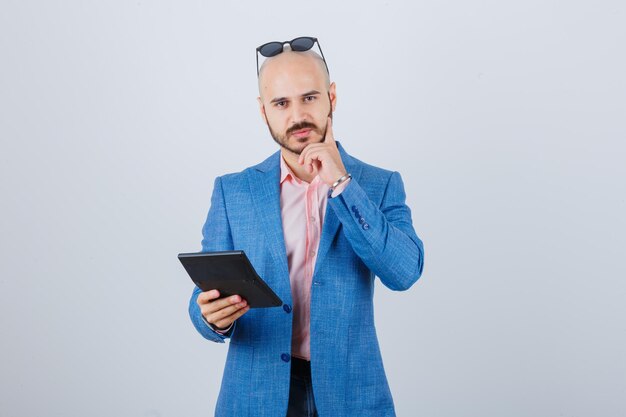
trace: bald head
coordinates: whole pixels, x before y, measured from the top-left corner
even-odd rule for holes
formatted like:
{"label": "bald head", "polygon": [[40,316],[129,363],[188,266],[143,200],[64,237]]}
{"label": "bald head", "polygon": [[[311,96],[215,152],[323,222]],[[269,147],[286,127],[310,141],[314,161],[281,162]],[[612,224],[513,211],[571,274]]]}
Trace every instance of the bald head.
{"label": "bald head", "polygon": [[278,83],[296,76],[307,75],[321,81],[327,90],[330,85],[330,80],[328,72],[324,62],[320,55],[311,50],[300,52],[294,52],[287,45],[283,52],[273,57],[267,58],[262,65],[260,69],[258,83],[260,96],[264,98],[264,93],[268,89],[268,85],[276,82],[278,77]]}

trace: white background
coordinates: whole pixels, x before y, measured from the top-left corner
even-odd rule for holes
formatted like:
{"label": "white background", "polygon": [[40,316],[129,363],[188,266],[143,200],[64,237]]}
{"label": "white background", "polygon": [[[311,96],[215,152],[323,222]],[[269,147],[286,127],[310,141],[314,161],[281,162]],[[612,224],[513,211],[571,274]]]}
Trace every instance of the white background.
{"label": "white background", "polygon": [[621,257],[626,247],[626,80],[626,9],[623,1],[503,1],[371,2],[50,1],[2,0],[0,7],[0,415],[9,417],[60,416],[196,417],[213,415],[227,347],[203,340],[192,327],[186,312],[192,284],[176,258],[178,252],[198,251],[214,177],[258,163],[277,149],[258,113],[254,48],[262,43],[305,35],[319,37],[338,93],[334,132],[347,150],[359,159],[402,173],[416,229],[426,246],[425,274],[409,292],[395,293],[377,285],[376,320],[384,361],[399,416],[534,416],[626,416],[626,269]]}

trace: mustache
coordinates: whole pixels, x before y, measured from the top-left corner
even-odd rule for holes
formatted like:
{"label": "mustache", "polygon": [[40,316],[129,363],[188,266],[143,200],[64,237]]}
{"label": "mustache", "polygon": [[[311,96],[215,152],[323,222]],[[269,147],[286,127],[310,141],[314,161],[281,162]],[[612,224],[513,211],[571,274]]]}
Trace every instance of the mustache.
{"label": "mustache", "polygon": [[286,132],[286,136],[288,136],[294,132],[300,130],[309,128],[315,130],[315,131],[319,131],[318,127],[314,124],[309,122],[304,121],[299,123],[298,123],[289,128]]}

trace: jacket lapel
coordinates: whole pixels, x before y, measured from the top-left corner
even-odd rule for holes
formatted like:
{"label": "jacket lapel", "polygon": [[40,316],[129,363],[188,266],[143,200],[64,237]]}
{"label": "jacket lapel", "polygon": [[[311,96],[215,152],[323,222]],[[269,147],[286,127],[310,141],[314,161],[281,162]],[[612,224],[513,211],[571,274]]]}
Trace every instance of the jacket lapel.
{"label": "jacket lapel", "polygon": [[[261,225],[266,238],[264,242],[271,256],[273,262],[282,277],[279,282],[285,283],[289,289],[289,275],[282,223],[280,201],[280,152],[277,152],[251,170],[248,177],[251,194],[253,198],[254,210]],[[287,294],[278,295],[285,301]],[[289,292],[288,297],[292,297]]]}
{"label": "jacket lapel", "polygon": [[[340,222],[333,209],[327,203],[324,219],[316,263],[314,271],[314,276],[320,268],[320,263],[324,261],[332,243],[339,230]],[[353,180],[359,180],[361,172],[361,166],[351,156],[346,153],[341,144],[337,142],[338,147],[342,160],[347,172],[351,174]]]}

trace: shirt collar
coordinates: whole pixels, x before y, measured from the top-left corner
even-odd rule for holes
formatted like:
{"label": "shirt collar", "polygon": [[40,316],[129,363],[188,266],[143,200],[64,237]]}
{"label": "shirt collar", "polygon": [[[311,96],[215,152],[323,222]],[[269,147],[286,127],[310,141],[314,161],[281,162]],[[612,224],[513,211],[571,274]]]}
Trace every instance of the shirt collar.
{"label": "shirt collar", "polygon": [[323,183],[318,175],[309,183],[306,182],[297,177],[290,168],[284,159],[281,152],[280,159],[280,186],[286,180],[290,182],[294,181],[299,186],[312,186],[316,187]]}
{"label": "shirt collar", "polygon": [[303,183],[302,182],[292,171],[289,167],[284,159],[281,152],[280,159],[280,173],[281,171],[280,179],[280,183],[281,185],[284,181],[289,179],[294,180],[299,184]]}

